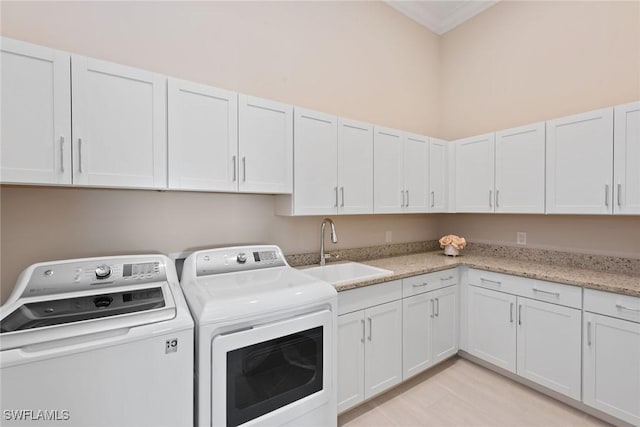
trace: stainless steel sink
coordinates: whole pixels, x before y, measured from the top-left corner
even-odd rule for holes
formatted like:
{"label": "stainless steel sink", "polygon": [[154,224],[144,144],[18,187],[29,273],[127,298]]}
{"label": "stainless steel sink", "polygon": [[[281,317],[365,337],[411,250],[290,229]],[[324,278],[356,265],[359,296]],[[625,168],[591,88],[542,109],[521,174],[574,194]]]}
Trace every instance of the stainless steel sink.
{"label": "stainless steel sink", "polygon": [[375,267],[355,262],[339,262],[325,265],[302,269],[302,271],[319,279],[327,282],[333,285],[338,285],[358,281],[370,280],[381,277],[392,275],[393,271]]}

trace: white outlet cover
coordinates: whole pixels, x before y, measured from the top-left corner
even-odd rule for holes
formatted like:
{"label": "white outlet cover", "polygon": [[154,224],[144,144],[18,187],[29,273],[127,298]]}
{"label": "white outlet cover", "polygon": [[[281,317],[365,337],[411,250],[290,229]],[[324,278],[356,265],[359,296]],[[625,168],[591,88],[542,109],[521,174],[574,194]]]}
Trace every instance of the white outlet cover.
{"label": "white outlet cover", "polygon": [[527,237],[527,233],[525,232],[517,232],[517,236],[516,243],[519,245],[526,245]]}

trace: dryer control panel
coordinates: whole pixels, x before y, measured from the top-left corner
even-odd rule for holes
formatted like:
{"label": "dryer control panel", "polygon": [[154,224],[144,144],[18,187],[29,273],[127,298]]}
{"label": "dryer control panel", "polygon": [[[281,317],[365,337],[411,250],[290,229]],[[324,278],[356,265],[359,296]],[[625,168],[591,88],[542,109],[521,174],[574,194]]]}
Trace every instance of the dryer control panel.
{"label": "dryer control panel", "polygon": [[21,297],[29,297],[87,290],[96,290],[121,286],[167,281],[165,266],[162,259],[146,258],[139,258],[123,259],[119,257],[113,258],[98,259],[70,262],[40,264],[34,268],[24,291]]}
{"label": "dryer control panel", "polygon": [[287,266],[287,264],[281,251],[277,246],[267,245],[262,246],[246,246],[214,249],[203,251],[196,254],[196,272],[197,276],[201,276],[266,268]]}

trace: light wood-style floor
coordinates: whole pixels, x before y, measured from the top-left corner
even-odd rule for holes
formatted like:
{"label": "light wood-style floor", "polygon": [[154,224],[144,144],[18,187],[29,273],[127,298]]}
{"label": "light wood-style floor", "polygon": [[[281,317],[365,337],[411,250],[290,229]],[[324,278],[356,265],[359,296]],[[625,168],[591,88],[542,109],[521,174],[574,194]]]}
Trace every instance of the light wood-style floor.
{"label": "light wood-style floor", "polygon": [[338,417],[338,425],[345,427],[397,426],[538,426],[550,427],[581,426],[609,426],[603,422],[553,399],[480,366],[461,358],[454,358],[431,370],[412,379],[392,390]]}

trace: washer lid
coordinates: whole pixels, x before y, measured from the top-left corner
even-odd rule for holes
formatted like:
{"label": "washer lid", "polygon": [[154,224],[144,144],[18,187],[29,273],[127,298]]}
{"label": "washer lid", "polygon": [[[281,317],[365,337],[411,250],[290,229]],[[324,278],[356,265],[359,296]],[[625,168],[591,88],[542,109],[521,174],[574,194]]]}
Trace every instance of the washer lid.
{"label": "washer lid", "polygon": [[234,319],[250,317],[266,313],[294,308],[335,298],[337,294],[334,287],[293,268],[286,266],[197,277],[184,277],[182,284],[184,293],[196,322],[200,324],[221,322]]}

